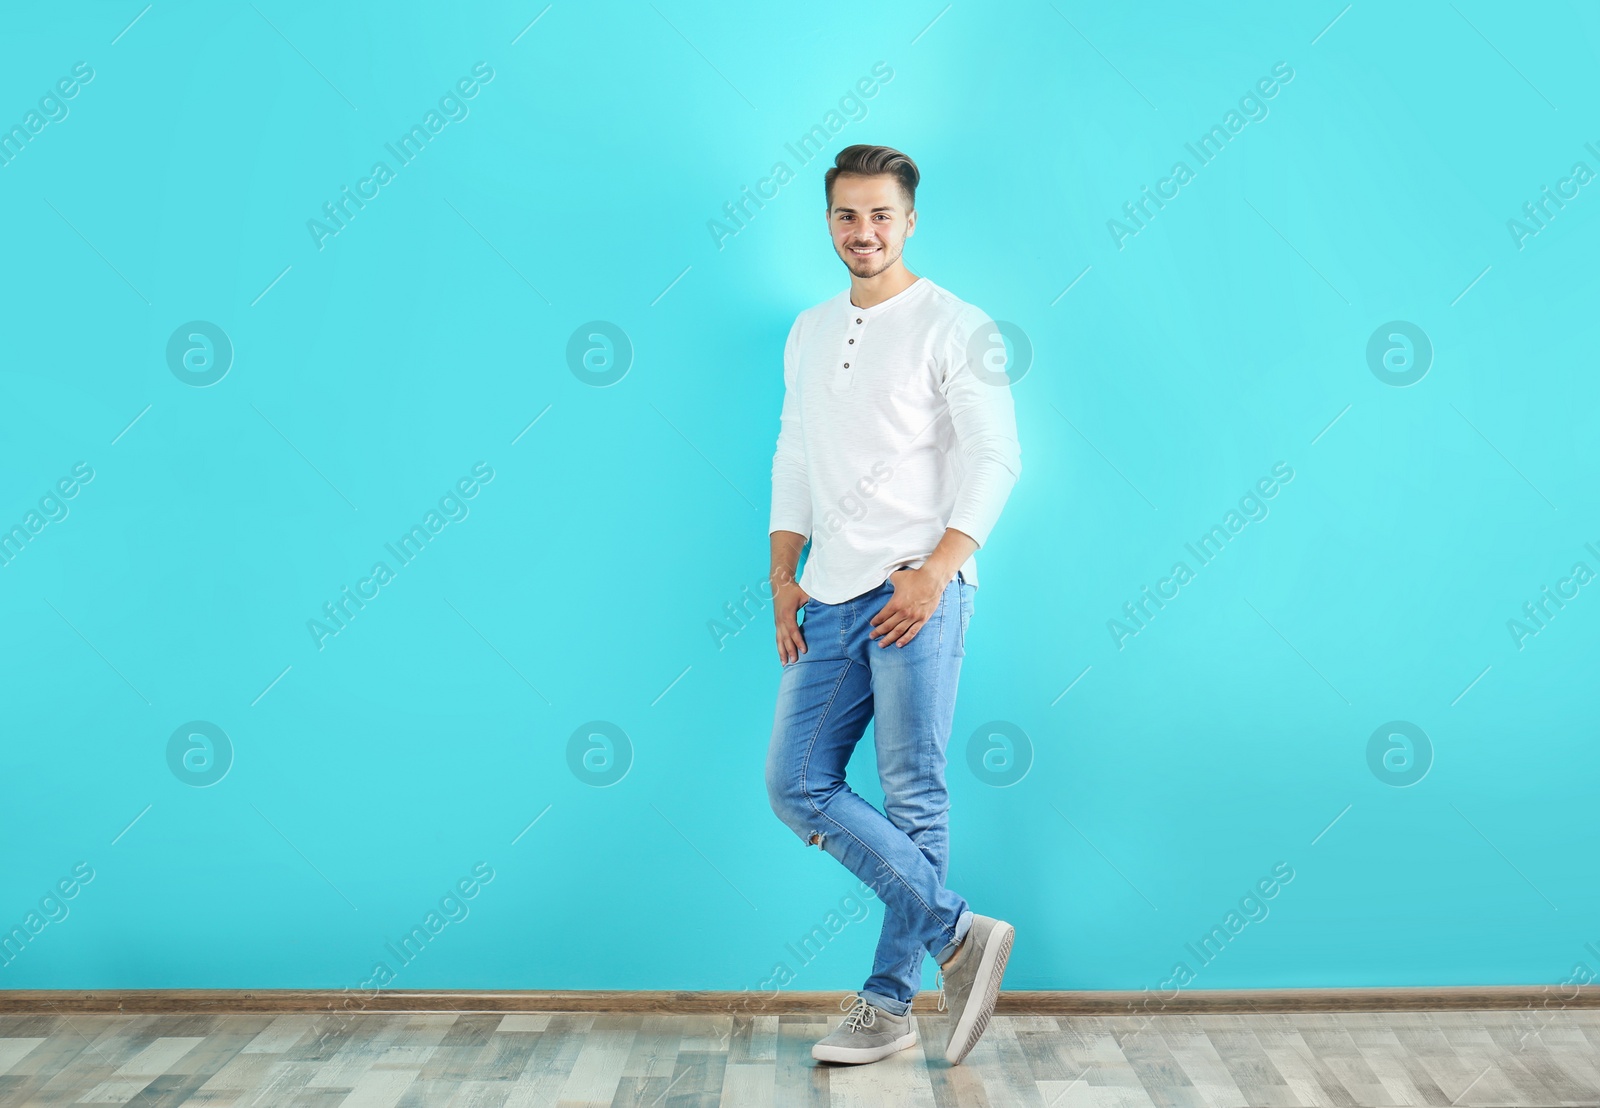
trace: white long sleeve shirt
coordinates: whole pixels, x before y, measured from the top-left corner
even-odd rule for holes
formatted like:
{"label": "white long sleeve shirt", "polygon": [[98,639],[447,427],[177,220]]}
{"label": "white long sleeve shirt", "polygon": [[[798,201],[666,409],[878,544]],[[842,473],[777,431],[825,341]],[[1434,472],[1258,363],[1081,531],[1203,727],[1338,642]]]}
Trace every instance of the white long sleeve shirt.
{"label": "white long sleeve shirt", "polygon": [[[869,308],[853,306],[849,289],[798,314],[783,351],[785,391],[772,473],[773,490],[769,532],[784,530],[808,536],[812,545],[798,582],[807,594],[824,603],[837,604],[881,585],[896,568],[921,566],[950,527],[984,545],[1022,469],[1003,345],[986,342],[995,325],[985,313],[922,276],[904,290]],[[965,581],[978,585],[975,554],[959,568]]]}

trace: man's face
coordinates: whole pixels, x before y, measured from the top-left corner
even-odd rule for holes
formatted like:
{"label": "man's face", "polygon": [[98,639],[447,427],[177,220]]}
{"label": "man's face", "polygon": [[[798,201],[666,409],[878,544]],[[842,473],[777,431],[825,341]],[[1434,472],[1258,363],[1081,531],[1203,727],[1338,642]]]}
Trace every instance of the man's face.
{"label": "man's face", "polygon": [[906,200],[897,180],[891,175],[864,177],[841,175],[834,182],[831,210],[828,214],[830,231],[836,252],[856,278],[870,278],[882,273],[901,259],[905,241],[914,231],[916,213],[906,209]]}

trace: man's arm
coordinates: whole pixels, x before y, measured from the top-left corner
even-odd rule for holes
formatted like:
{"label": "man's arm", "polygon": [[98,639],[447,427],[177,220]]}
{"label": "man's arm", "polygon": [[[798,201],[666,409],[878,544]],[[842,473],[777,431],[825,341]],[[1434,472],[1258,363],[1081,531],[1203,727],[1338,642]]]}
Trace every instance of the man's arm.
{"label": "man's arm", "polygon": [[798,585],[795,572],[812,526],[812,504],[805,458],[798,377],[798,362],[800,321],[797,316],[786,341],[784,356],[785,392],[780,420],[780,430],[772,468],[772,504],[769,522],[771,556],[770,573],[778,653],[785,665],[807,650],[795,614],[808,597]]}
{"label": "man's arm", "polygon": [[987,540],[1022,470],[1003,339],[980,367],[971,362],[973,336],[994,331],[995,325],[984,313],[971,309],[960,327],[953,329],[940,386],[946,398],[963,462],[963,470],[948,527],[965,532],[981,547]]}
{"label": "man's arm", "polygon": [[799,363],[800,320],[797,316],[786,341],[783,359],[783,371],[785,390],[780,419],[780,429],[772,465],[772,501],[768,533],[781,530],[795,532],[804,538],[810,535],[812,524],[812,503],[805,456],[798,375]]}
{"label": "man's arm", "polygon": [[873,617],[870,635],[882,646],[910,642],[937,607],[941,595],[966,559],[985,542],[1022,470],[1003,344],[996,359],[978,368],[971,365],[971,338],[982,328],[994,328],[994,323],[973,307],[953,329],[943,362],[939,388],[946,398],[963,464],[952,513],[938,546],[917,570],[904,571],[888,604]]}

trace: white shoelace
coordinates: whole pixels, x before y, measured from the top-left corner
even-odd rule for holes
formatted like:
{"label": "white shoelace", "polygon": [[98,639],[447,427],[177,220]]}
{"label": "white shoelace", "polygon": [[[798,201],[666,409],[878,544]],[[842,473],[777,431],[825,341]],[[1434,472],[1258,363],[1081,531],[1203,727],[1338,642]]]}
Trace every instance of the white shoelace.
{"label": "white shoelace", "polygon": [[939,990],[938,997],[938,1011],[945,1011],[947,1008],[944,981],[944,971],[941,969],[936,972],[936,986]]}
{"label": "white shoelace", "polygon": [[843,1026],[853,1031],[874,1027],[876,1018],[876,1011],[871,1004],[856,994],[849,994],[841,1000],[841,1010],[848,1009],[848,1014]]}

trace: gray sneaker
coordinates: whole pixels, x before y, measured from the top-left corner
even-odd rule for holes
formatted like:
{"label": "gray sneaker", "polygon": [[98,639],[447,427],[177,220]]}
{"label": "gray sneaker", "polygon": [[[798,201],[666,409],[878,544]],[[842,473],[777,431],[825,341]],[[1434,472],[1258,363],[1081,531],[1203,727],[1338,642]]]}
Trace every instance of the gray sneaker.
{"label": "gray sneaker", "polygon": [[952,1027],[945,1055],[950,1066],[959,1064],[980,1039],[992,1015],[1014,938],[1014,928],[1009,923],[989,917],[974,914],[973,922],[958,951],[961,957],[950,971],[939,970],[939,1010],[949,1010]]}
{"label": "gray sneaker", "polygon": [[917,1044],[917,1037],[912,1028],[910,1014],[898,1016],[874,1006],[856,994],[848,994],[841,1003],[841,1009],[848,1009],[848,1015],[836,1029],[813,1046],[812,1057],[820,1061],[839,1063],[871,1063]]}

